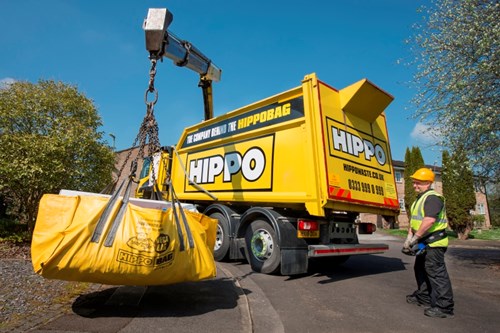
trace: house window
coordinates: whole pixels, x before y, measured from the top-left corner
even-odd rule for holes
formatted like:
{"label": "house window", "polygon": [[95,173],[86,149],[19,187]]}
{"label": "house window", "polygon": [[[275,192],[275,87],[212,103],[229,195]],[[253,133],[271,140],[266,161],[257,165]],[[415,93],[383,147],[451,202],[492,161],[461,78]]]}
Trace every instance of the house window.
{"label": "house window", "polygon": [[478,203],[476,206],[476,210],[477,214],[484,215],[485,215],[485,208],[484,203]]}
{"label": "house window", "polygon": [[400,199],[399,198],[399,202],[400,210],[401,212],[405,212],[406,211],[405,208],[405,203],[404,198]]}
{"label": "house window", "polygon": [[395,171],[395,179],[397,183],[402,183],[402,176],[400,171]]}

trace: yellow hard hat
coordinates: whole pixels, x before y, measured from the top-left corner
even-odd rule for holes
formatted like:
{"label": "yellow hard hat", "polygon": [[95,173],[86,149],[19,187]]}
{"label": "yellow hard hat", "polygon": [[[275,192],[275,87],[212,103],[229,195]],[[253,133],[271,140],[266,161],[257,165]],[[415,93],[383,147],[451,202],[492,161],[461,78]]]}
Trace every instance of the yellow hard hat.
{"label": "yellow hard hat", "polygon": [[417,170],[416,170],[414,174],[409,177],[411,178],[419,181],[423,181],[434,182],[435,176],[435,175],[430,169],[426,168],[421,168]]}

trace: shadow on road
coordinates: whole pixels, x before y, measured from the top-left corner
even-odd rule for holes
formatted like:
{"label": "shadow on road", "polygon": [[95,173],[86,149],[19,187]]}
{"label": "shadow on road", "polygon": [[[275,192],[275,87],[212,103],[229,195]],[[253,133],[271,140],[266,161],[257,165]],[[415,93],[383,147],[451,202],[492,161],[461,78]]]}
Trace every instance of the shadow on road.
{"label": "shadow on road", "polygon": [[309,269],[307,275],[325,276],[329,278],[328,280],[324,280],[318,283],[324,284],[349,279],[351,279],[362,276],[366,276],[391,272],[396,271],[406,270],[405,264],[403,262],[400,258],[393,258],[375,255],[371,255],[367,256],[354,256],[341,265],[334,265],[330,264],[328,258],[324,260],[310,260]]}
{"label": "shadow on road", "polygon": [[485,266],[500,269],[500,249],[491,249],[471,248],[463,247],[461,248],[457,247],[449,248],[447,252],[447,258],[458,262],[472,265]]}
{"label": "shadow on road", "polygon": [[185,283],[163,286],[137,287],[120,287],[128,290],[121,296],[119,301],[110,301],[119,288],[110,288],[101,291],[83,295],[76,299],[72,306],[73,313],[88,318],[111,317],[183,317],[200,315],[217,310],[236,308],[239,296],[232,280],[228,279],[215,279],[206,281]]}

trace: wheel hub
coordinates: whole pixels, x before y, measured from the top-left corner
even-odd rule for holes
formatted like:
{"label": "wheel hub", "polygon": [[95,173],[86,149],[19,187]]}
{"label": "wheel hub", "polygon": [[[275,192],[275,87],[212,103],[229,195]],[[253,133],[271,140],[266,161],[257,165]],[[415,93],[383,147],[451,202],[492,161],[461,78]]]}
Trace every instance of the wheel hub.
{"label": "wheel hub", "polygon": [[267,231],[263,229],[258,229],[260,230],[255,231],[251,240],[251,250],[254,257],[258,259],[263,261],[271,257],[273,252],[273,240],[271,235]]}
{"label": "wheel hub", "polygon": [[215,241],[214,250],[216,251],[220,249],[223,243],[223,241],[224,233],[222,228],[218,223],[217,226],[216,237]]}

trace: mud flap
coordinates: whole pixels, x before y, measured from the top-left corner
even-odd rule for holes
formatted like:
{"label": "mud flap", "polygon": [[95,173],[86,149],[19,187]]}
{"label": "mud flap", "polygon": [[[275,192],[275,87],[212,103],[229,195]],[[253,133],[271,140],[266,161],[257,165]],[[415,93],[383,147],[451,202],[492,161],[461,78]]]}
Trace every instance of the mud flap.
{"label": "mud flap", "polygon": [[245,239],[243,238],[231,238],[230,241],[229,254],[229,258],[232,259],[246,259],[245,251],[246,251],[245,243]]}
{"label": "mud flap", "polygon": [[307,273],[308,267],[308,252],[307,248],[303,249],[285,249],[281,248],[281,275],[289,275],[302,274]]}

